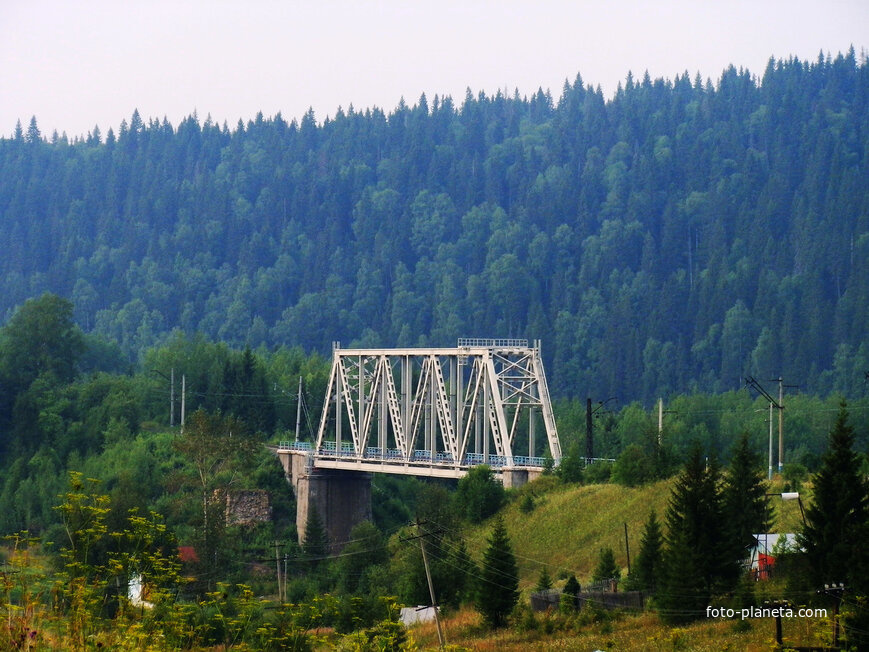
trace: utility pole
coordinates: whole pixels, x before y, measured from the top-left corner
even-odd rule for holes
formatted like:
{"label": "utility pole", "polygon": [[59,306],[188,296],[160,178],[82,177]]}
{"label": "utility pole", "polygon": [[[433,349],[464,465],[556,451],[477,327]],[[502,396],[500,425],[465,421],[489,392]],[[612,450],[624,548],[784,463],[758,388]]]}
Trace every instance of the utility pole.
{"label": "utility pole", "polygon": [[677,412],[674,410],[664,410],[663,402],[663,398],[659,398],[658,405],[658,446],[660,447],[663,442],[663,422],[664,414],[672,414]]}
{"label": "utility pole", "polygon": [[779,412],[779,421],[778,464],[778,470],[780,474],[783,469],[783,462],[784,458],[783,451],[783,411],[784,407],[783,402],[783,391],[784,387],[793,388],[799,387],[799,385],[784,385],[783,378],[780,376],[771,382],[778,382],[779,386],[778,404]]}
{"label": "utility pole", "polygon": [[301,413],[302,389],[302,377],[300,374],[299,381],[299,385],[297,399],[296,425],[295,434],[295,441],[298,442],[299,440],[300,423]]}
{"label": "utility pole", "polygon": [[779,428],[778,451],[778,472],[781,474],[783,470],[783,380],[780,375],[778,379],[779,389],[779,398],[778,402],[779,408]]}
{"label": "utility pole", "polygon": [[[437,603],[435,597],[431,575],[425,549],[424,541],[421,535],[420,537],[420,546],[426,573],[431,602],[434,611],[440,645],[441,647],[445,647],[445,641],[440,622]],[[417,530],[419,535],[420,527],[419,522],[417,519]]]}
{"label": "utility pole", "polygon": [[631,571],[630,558],[629,544],[628,533],[628,526],[626,522],[624,522],[625,541],[626,551],[627,567],[628,573],[629,575]]}
{"label": "utility pole", "polygon": [[186,385],[186,375],[182,373],[182,379],[181,412],[180,423],[182,432],[185,424],[185,417]]}
{"label": "utility pole", "polygon": [[597,407],[592,410],[591,403],[591,399],[587,397],[586,410],[586,465],[591,464],[594,458],[593,443],[593,416],[607,403],[615,399],[617,397],[611,397],[603,401],[599,401]]}
{"label": "utility pole", "polygon": [[283,593],[281,581],[281,567],[279,553],[279,542],[275,539],[275,558],[276,562],[277,582],[278,594],[279,602],[283,604]]}
{"label": "utility pole", "polygon": [[175,390],[175,385],[174,366],[170,371],[170,427],[174,427],[174,412]]}
{"label": "utility pole", "polygon": [[783,408],[781,402],[782,387],[780,383],[779,401],[776,401],[753,377],[749,376],[745,378],[745,384],[753,388],[770,402],[770,421],[769,466],[769,475],[771,480],[772,472],[772,452],[773,448],[772,437],[772,407],[779,409],[779,463],[778,467],[780,473],[783,466],[783,455],[782,424],[781,417]]}
{"label": "utility pole", "polygon": [[423,533],[421,529],[422,524],[417,517],[416,521],[417,535],[413,537],[403,538],[402,541],[406,542],[415,539],[419,539],[421,552],[424,564],[429,591],[431,604],[434,611],[440,646],[442,648],[446,645],[445,640],[440,621],[438,607],[435,598],[434,589],[424,543],[424,538],[431,535],[428,533]]}
{"label": "utility pole", "polygon": [[769,404],[769,449],[768,472],[768,480],[772,480],[773,472],[773,409],[774,405],[771,401]]}
{"label": "utility pole", "polygon": [[844,584],[840,582],[841,583],[825,584],[824,593],[832,596],[836,599],[836,603],[834,615],[833,630],[833,645],[834,649],[838,649],[840,630],[839,617],[840,607],[843,600],[844,593],[846,588]]}

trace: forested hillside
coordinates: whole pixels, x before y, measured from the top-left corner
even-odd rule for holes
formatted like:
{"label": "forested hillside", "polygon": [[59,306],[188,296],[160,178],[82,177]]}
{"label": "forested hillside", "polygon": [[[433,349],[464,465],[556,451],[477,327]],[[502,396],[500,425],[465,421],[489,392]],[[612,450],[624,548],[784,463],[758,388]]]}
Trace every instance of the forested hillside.
{"label": "forested hillside", "polygon": [[557,396],[619,396],[624,403],[689,391],[718,392],[738,388],[744,374],[783,378],[811,394],[866,395],[869,360],[869,62],[849,54],[814,61],[771,61],[761,76],[729,68],[715,83],[681,76],[672,81],[628,78],[611,100],[578,77],[555,97],[542,91],[530,97],[470,93],[463,99],[421,97],[413,107],[401,102],[393,111],[345,109],[319,123],[310,111],[299,123],[261,116],[231,128],[192,116],[175,125],[134,115],[116,132],[95,130],[82,140],[40,133],[36,118],[0,143],[0,316],[47,290],[71,299],[81,328],[115,340],[132,362],[176,327],[236,346],[295,346],[326,353],[334,339],[345,345],[453,345],[458,336],[541,338],[552,389]]}

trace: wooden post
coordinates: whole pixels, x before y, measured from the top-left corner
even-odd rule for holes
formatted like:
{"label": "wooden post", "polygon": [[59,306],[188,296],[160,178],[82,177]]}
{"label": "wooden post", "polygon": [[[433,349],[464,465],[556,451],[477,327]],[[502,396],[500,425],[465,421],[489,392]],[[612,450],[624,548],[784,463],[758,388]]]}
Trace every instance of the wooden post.
{"label": "wooden post", "polygon": [[424,542],[424,538],[420,531],[420,524],[418,518],[416,522],[417,528],[417,532],[419,539],[427,580],[432,608],[434,609],[435,617],[439,639],[440,647],[444,647],[445,642],[439,618],[438,608],[436,602],[430,570],[426,554]]}
{"label": "wooden post", "polygon": [[628,573],[629,575],[631,570],[630,563],[630,556],[628,534],[628,527],[626,522],[624,522],[625,544],[626,548],[627,566]]}

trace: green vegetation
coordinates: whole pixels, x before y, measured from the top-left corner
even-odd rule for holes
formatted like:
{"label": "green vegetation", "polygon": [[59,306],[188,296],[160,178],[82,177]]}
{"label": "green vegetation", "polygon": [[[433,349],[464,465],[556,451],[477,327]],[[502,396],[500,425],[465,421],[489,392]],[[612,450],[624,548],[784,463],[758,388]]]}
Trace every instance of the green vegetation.
{"label": "green vegetation", "polygon": [[[854,599],[849,599],[845,607],[846,639],[849,644],[861,649],[869,645],[869,586],[869,551],[865,545],[869,534],[869,482],[860,469],[860,460],[854,449],[854,432],[848,421],[848,413],[843,403],[829,438],[829,447],[824,456],[822,466],[814,478],[814,500],[806,511],[806,524],[797,540],[805,551],[805,560],[810,576],[816,585],[844,584]],[[834,594],[828,592],[827,597],[836,599]],[[827,579],[833,577],[844,578],[837,580]]]}
{"label": "green vegetation", "polygon": [[552,580],[549,574],[548,568],[546,566],[542,566],[535,590],[536,591],[544,591],[552,588]]}
{"label": "green vegetation", "polygon": [[726,535],[733,541],[735,559],[745,559],[755,544],[754,534],[768,532],[771,521],[771,510],[767,496],[768,488],[763,470],[760,456],[751,449],[748,435],[744,433],[734,448],[730,466],[725,476],[722,489],[723,512],[729,531]]}
{"label": "green vegetation", "polygon": [[619,580],[621,576],[621,568],[616,564],[613,549],[608,547],[600,549],[597,565],[592,576],[593,582],[598,583],[612,579]]}
{"label": "green vegetation", "polygon": [[496,518],[483,559],[475,606],[482,616],[485,623],[494,629],[505,625],[509,616],[519,599],[518,584],[518,570],[512,546],[502,518]]}
{"label": "green vegetation", "polygon": [[[311,112],[298,121],[260,115],[233,126],[189,116],[176,125],[134,114],[117,130],[97,130],[72,142],[60,133],[42,138],[35,120],[0,144],[0,316],[46,291],[71,299],[80,328],[114,343],[124,369],[179,330],[241,349],[292,347],[328,354],[331,341],[368,345],[454,345],[456,338],[475,334],[542,339],[551,389],[559,397],[653,401],[697,390],[714,394],[738,388],[747,372],[766,379],[780,375],[812,394],[865,395],[869,353],[863,326],[869,319],[867,120],[869,64],[853,51],[811,60],[770,61],[765,70],[725,69],[716,80],[629,78],[609,100],[577,76],[552,93],[425,97],[391,109],[340,110],[319,122]],[[190,384],[195,392],[208,392],[204,369]]]}
{"label": "green vegetation", "polygon": [[[469,631],[520,647],[546,635],[570,645],[624,647],[628,631],[665,648],[704,647],[728,632],[713,624],[664,631],[649,618],[688,623],[709,603],[745,604],[765,596],[832,605],[834,596],[815,594],[823,582],[846,582],[849,597],[842,604],[849,644],[867,630],[869,420],[869,341],[869,221],[869,62],[849,53],[812,62],[772,61],[761,77],[729,68],[718,81],[629,79],[610,102],[578,77],[559,96],[434,98],[384,111],[342,112],[318,125],[311,112],[298,123],[260,116],[233,129],[191,116],[176,127],[134,115],[117,133],[43,139],[35,121],[0,143],[0,521],[6,544],[0,556],[0,647],[181,649],[396,648],[410,643],[395,621],[397,604],[428,604],[430,597],[417,538],[424,538],[438,600]],[[267,444],[313,435],[328,378],[328,343],[338,340],[363,346],[452,345],[458,336],[478,334],[542,339],[564,458],[536,482],[507,492],[483,465],[457,483],[376,477],[373,522],[357,525],[341,555],[335,554],[317,511],[309,511],[304,541],[298,544],[293,494]],[[654,592],[654,614],[629,617],[564,601],[559,613],[536,617],[520,598],[537,584],[579,593],[579,581],[625,574],[625,530],[641,543],[626,584]],[[748,374],[801,384],[783,400],[784,473],[766,484],[769,402],[740,387]],[[739,566],[755,532],[799,531],[805,553],[781,545],[775,578],[749,587]],[[233,495],[250,489],[269,492],[272,518],[244,524],[229,516]],[[135,574],[149,587],[151,608],[135,607],[124,591]],[[592,417],[595,462],[586,463],[586,398],[603,398]],[[797,504],[768,500],[784,490],[800,490],[806,508],[805,528]],[[662,395],[667,403],[661,424],[647,408]],[[298,433],[296,387],[301,376],[305,395]],[[519,427],[513,449],[525,450],[529,434]],[[759,640],[756,632],[738,631],[740,642]],[[485,624],[465,616],[473,603]]]}
{"label": "green vegetation", "polygon": [[647,591],[651,596],[656,592],[663,570],[663,534],[655,510],[650,510],[648,519],[645,524],[640,544],[640,548],[628,578],[627,588],[635,590]]}
{"label": "green vegetation", "polygon": [[496,480],[490,467],[486,465],[478,465],[471,469],[464,477],[459,480],[455,501],[459,508],[463,510],[463,516],[472,523],[479,523],[497,512],[504,502],[504,489],[500,482]]}
{"label": "green vegetation", "polygon": [[738,576],[738,564],[741,558],[735,556],[727,532],[721,487],[720,471],[714,459],[705,459],[700,448],[696,446],[687,461],[684,469],[676,481],[666,514],[666,542],[663,561],[663,577],[657,594],[663,615],[671,624],[694,620],[711,601],[713,596],[732,589]]}

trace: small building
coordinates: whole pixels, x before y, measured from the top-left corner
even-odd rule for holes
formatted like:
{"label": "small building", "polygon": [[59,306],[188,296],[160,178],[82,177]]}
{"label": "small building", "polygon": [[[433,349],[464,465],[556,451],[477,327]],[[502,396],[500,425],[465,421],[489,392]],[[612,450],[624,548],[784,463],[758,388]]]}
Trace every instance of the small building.
{"label": "small building", "polygon": [[424,606],[419,606],[415,607],[403,607],[400,612],[400,620],[405,627],[420,623],[432,622],[435,619],[436,607]]}
{"label": "small building", "polygon": [[796,534],[792,533],[764,533],[753,535],[756,541],[755,546],[751,549],[748,565],[755,580],[767,580],[773,575],[776,559],[776,555],[780,550],[789,549],[793,550],[797,549]]}
{"label": "small building", "polygon": [[246,526],[269,521],[272,515],[269,492],[262,490],[235,490],[226,492],[226,519],[227,525],[241,525]]}
{"label": "small building", "polygon": [[128,583],[128,589],[127,596],[131,605],[135,607],[146,608],[150,609],[154,606],[148,599],[150,596],[150,587],[144,582],[141,574],[135,573],[130,576]]}
{"label": "small building", "polygon": [[199,559],[195,549],[193,546],[178,546],[178,554],[180,559],[182,563],[198,563]]}

